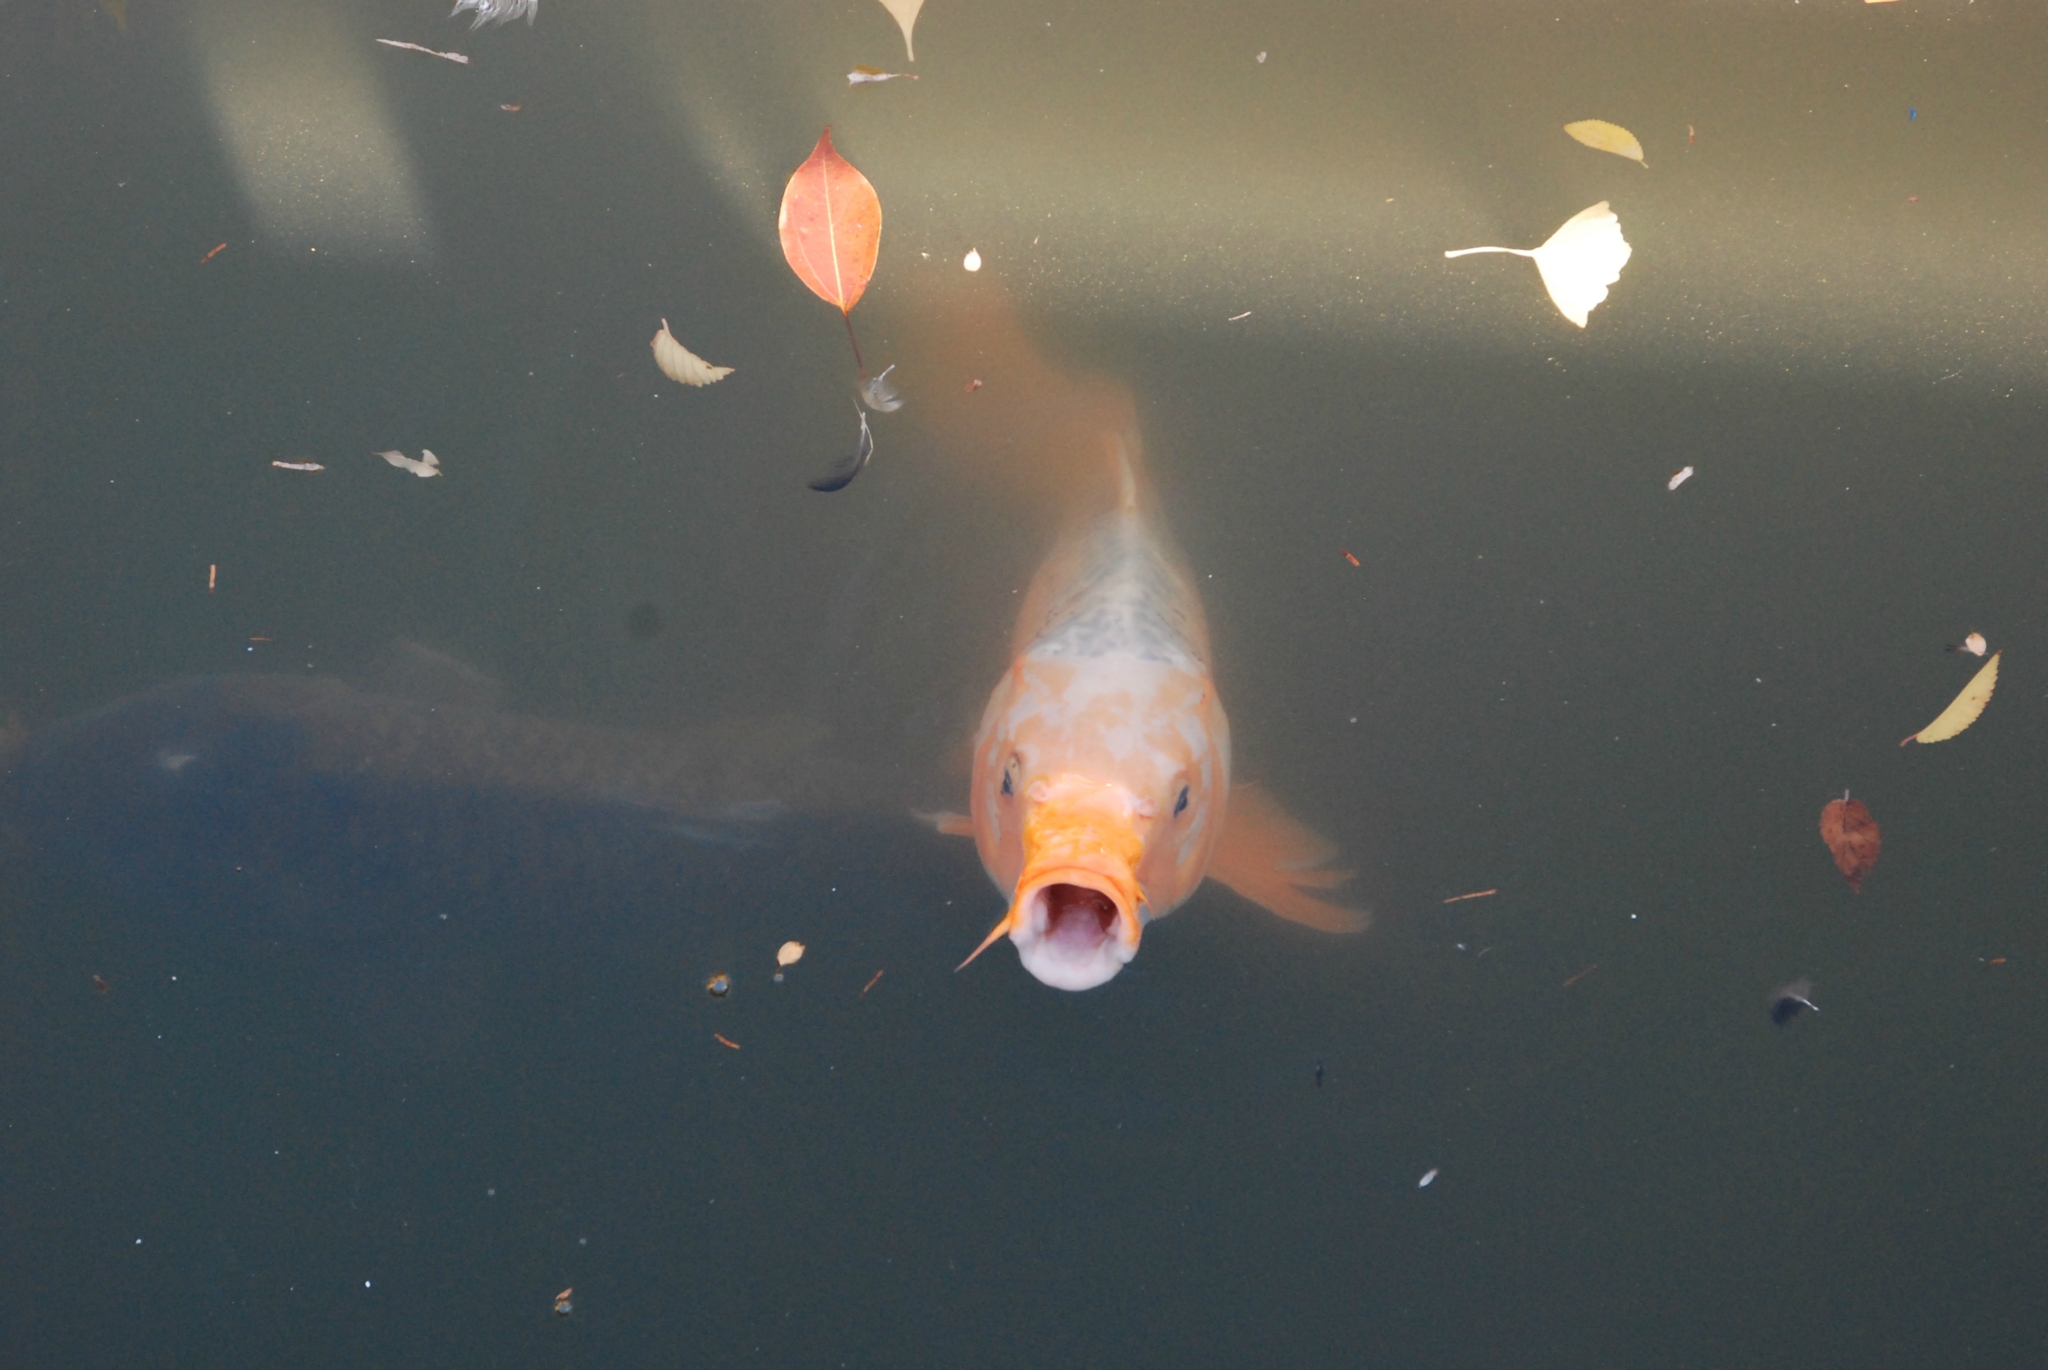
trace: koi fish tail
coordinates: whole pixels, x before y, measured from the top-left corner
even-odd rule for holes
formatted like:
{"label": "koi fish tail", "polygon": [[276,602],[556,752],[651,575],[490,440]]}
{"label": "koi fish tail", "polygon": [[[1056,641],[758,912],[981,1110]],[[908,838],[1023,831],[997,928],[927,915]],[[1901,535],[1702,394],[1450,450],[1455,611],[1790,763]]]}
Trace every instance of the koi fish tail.
{"label": "koi fish tail", "polygon": [[1248,784],[1235,786],[1229,796],[1224,825],[1206,874],[1279,916],[1325,932],[1346,933],[1361,931],[1369,922],[1369,912],[1332,903],[1306,891],[1333,888],[1354,877],[1353,871],[1314,869],[1337,854],[1335,846],[1285,813],[1262,789]]}
{"label": "koi fish tail", "polygon": [[899,374],[914,402],[906,409],[936,442],[949,468],[996,483],[1010,493],[1064,503],[1079,493],[1089,507],[1068,513],[1102,512],[1101,460],[1103,435],[1135,435],[1135,405],[1127,387],[1101,376],[1067,370],[1048,360],[1027,335],[1009,295],[995,282],[968,277],[935,287],[913,303],[914,325],[895,328],[907,341]]}

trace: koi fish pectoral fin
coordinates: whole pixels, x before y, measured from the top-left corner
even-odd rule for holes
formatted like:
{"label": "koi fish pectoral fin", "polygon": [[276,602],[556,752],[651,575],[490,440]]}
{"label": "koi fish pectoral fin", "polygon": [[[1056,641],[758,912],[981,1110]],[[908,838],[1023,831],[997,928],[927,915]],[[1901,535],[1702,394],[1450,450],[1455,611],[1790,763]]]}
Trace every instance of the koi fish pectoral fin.
{"label": "koi fish pectoral fin", "polygon": [[1362,930],[1371,918],[1366,911],[1331,903],[1306,891],[1332,888],[1352,878],[1352,870],[1311,869],[1335,856],[1335,846],[1285,813],[1261,788],[1242,784],[1231,790],[1224,827],[1208,865],[1206,875],[1281,917],[1329,933],[1350,933]]}
{"label": "koi fish pectoral fin", "polygon": [[913,811],[913,817],[930,826],[937,832],[943,835],[962,837],[975,837],[974,821],[970,816],[950,811],[935,812]]}

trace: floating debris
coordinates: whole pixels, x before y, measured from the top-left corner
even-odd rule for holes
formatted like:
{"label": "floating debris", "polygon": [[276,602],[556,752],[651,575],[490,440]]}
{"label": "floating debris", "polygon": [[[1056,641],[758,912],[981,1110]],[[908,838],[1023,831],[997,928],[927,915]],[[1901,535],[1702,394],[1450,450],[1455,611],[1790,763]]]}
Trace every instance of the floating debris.
{"label": "floating debris", "polygon": [[1774,1024],[1782,1026],[1789,1022],[1803,1010],[1820,1011],[1818,1005],[1812,1002],[1810,997],[1813,987],[1811,980],[1802,978],[1779,988],[1772,996],[1771,1017]]}
{"label": "floating debris", "polygon": [[1647,168],[1640,141],[1624,127],[1602,120],[1584,120],[1564,125],[1564,131],[1575,140],[1588,147],[1637,161]]}
{"label": "floating debris", "polygon": [[1437,1168],[1431,1168],[1421,1176],[1417,1183],[1417,1188],[1426,1188],[1437,1178],[1440,1172]]}
{"label": "floating debris", "polygon": [[877,375],[864,379],[859,386],[860,395],[867,408],[877,412],[890,413],[899,410],[904,402],[895,386],[887,377],[896,368],[893,363]]}
{"label": "floating debris", "polygon": [[742,1049],[738,1043],[718,1033],[714,1033],[714,1037],[716,1041],[725,1046],[736,1051]]}
{"label": "floating debris", "polygon": [[1971,631],[1961,643],[1948,646],[1944,649],[1951,652],[1964,652],[1981,657],[1985,655],[1988,644],[1982,633]]}
{"label": "floating debris", "polygon": [[1584,329],[1589,311],[1607,298],[1609,286],[1615,283],[1632,253],[1607,202],[1603,201],[1573,215],[1540,248],[1528,250],[1491,246],[1449,251],[1444,254],[1449,259],[1475,253],[1506,253],[1534,259],[1550,297],[1567,319]]}
{"label": "floating debris", "polygon": [[685,347],[673,337],[664,317],[661,328],[651,340],[651,348],[659,369],[672,380],[693,387],[702,387],[716,382],[731,374],[734,368],[711,365]]}
{"label": "floating debris", "polygon": [[912,36],[915,23],[924,0],[880,0],[881,5],[897,20],[905,40],[907,58],[915,62]]}
{"label": "floating debris", "polygon": [[553,1311],[559,1317],[569,1317],[573,1311],[573,1286],[559,1292],[555,1297],[553,1304]]}
{"label": "floating debris", "polygon": [[438,459],[430,450],[422,449],[422,457],[416,460],[408,457],[401,451],[386,451],[375,453],[395,467],[409,471],[423,479],[441,475]]}
{"label": "floating debris", "polygon": [[864,997],[884,975],[885,970],[878,970],[863,988],[858,997]]}
{"label": "floating debris", "polygon": [[885,72],[871,66],[859,65],[846,75],[850,86],[885,82],[898,79],[918,80],[915,74]]}
{"label": "floating debris", "polygon": [[778,950],[776,958],[778,966],[786,967],[795,964],[803,957],[807,949],[804,943],[792,940],[784,942]]}
{"label": "floating debris", "polygon": [[458,53],[437,51],[415,43],[386,39],[375,39],[376,43],[400,49],[419,52],[434,57],[460,64],[467,65],[470,60],[468,56]]}
{"label": "floating debris", "polygon": [[706,990],[713,999],[721,999],[727,996],[731,990],[732,984],[730,976],[725,973],[716,973],[708,978],[705,985]]}
{"label": "floating debris", "polygon": [[971,248],[963,259],[963,268],[969,272],[978,272],[982,265],[982,258],[977,249]]}
{"label": "floating debris", "polygon": [[310,461],[302,462],[289,462],[281,460],[273,460],[271,466],[285,470],[301,472],[319,472],[325,469],[322,464]]}
{"label": "floating debris", "polygon": [[472,31],[488,23],[501,24],[524,16],[531,27],[537,14],[538,0],[458,0],[449,17],[453,18],[465,10],[473,10],[477,16],[471,26]]}
{"label": "floating debris", "polygon": [[811,490],[822,492],[835,492],[844,488],[858,476],[872,458],[874,451],[874,442],[864,411],[856,404],[860,427],[856,450],[852,455],[843,459],[826,475],[808,483]]}
{"label": "floating debris", "polygon": [[1844,797],[1825,804],[1820,821],[1820,833],[1834,857],[1835,863],[1853,892],[1860,892],[1861,879],[1871,871],[1881,852],[1881,835],[1879,827],[1863,802],[1850,799],[1846,790]]}
{"label": "floating debris", "polygon": [[1672,474],[1667,483],[1667,489],[1673,491],[1692,477],[1695,468],[1689,465]]}
{"label": "floating debris", "polygon": [[1493,896],[1498,893],[1498,888],[1490,888],[1485,890],[1469,893],[1445,899],[1442,903],[1447,904],[1480,898]]}
{"label": "floating debris", "polygon": [[1902,740],[1902,747],[1914,742],[1929,743],[1949,740],[1970,727],[1983,712],[1995,689],[2001,653],[1992,653],[1985,665],[1936,719],[1920,731]]}
{"label": "floating debris", "polygon": [[211,260],[228,246],[227,242],[222,242],[208,252],[202,259],[201,264],[205,264]]}

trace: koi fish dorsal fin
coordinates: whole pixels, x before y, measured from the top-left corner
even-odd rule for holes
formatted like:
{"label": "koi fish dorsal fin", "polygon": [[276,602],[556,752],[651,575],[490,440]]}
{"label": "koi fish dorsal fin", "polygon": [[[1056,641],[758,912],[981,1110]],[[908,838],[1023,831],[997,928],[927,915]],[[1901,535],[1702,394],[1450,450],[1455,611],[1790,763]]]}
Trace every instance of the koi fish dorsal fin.
{"label": "koi fish dorsal fin", "polygon": [[974,822],[971,816],[949,811],[931,812],[913,811],[913,817],[931,826],[934,830],[942,835],[971,838],[975,836]]}
{"label": "koi fish dorsal fin", "polygon": [[1247,784],[1231,788],[1223,829],[1209,862],[1207,875],[1281,917],[1328,933],[1360,932],[1370,920],[1367,911],[1340,906],[1305,892],[1309,889],[1329,889],[1350,879],[1354,871],[1313,869],[1337,854],[1335,846],[1285,813],[1261,788]]}

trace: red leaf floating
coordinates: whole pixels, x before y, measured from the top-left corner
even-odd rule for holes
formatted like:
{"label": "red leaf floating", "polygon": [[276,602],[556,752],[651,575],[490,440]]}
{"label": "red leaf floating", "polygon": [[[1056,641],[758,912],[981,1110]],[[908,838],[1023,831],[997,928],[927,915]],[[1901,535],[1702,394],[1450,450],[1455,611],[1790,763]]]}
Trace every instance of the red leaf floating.
{"label": "red leaf floating", "polygon": [[795,274],[819,297],[849,313],[862,296],[876,265],[882,217],[878,196],[864,175],[835,151],[827,127],[810,156],[789,179],[781,205],[778,228],[785,257]]}
{"label": "red leaf floating", "polygon": [[1833,854],[1834,860],[1853,892],[1860,892],[1861,879],[1874,867],[1881,850],[1880,829],[1867,808],[1860,800],[1838,799],[1829,802],[1823,809],[1820,821],[1821,836]]}

